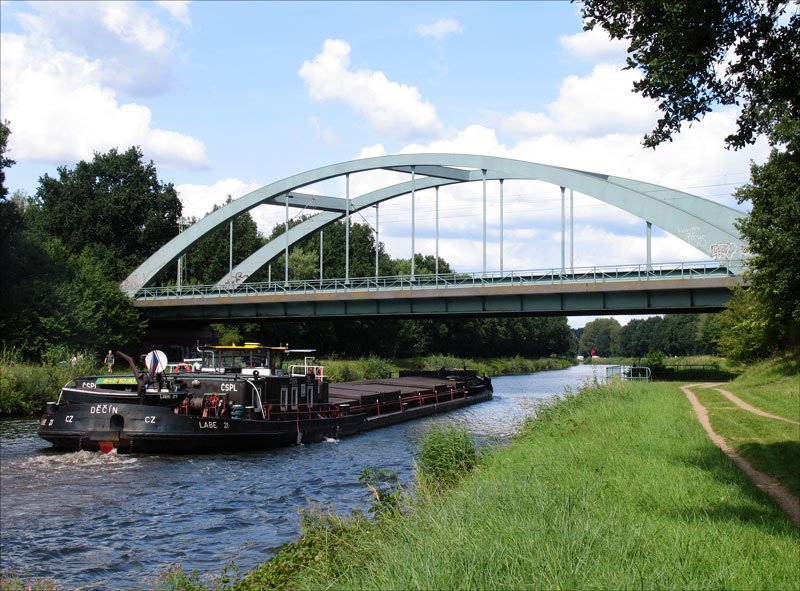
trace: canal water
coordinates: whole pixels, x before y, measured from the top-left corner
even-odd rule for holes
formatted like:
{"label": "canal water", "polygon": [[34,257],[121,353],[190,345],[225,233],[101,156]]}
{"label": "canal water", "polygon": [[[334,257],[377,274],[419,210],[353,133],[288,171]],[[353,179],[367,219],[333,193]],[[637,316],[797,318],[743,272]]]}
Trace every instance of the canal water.
{"label": "canal water", "polygon": [[406,485],[413,481],[413,464],[420,437],[432,423],[465,425],[480,443],[506,441],[542,402],[604,376],[605,368],[580,365],[564,370],[494,378],[494,399],[471,407],[330,442],[258,452],[187,456],[165,455],[123,455],[86,452],[57,452],[36,436],[36,419],[0,421],[0,568],[23,577],[50,577],[65,589],[151,589],[162,571],[177,564],[187,571],[218,574],[227,563],[235,563],[240,570],[247,570],[299,535],[300,509],[314,506],[346,514],[369,505],[365,488],[357,482],[360,471],[366,467],[394,469]]}

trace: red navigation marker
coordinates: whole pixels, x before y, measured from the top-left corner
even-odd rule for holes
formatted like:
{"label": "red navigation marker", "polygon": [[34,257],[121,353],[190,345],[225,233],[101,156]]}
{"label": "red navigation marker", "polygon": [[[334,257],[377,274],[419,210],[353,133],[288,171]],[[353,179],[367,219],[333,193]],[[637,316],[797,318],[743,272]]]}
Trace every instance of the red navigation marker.
{"label": "red navigation marker", "polygon": [[105,454],[105,453],[109,453],[115,449],[114,443],[110,441],[100,441],[99,443],[100,451]]}

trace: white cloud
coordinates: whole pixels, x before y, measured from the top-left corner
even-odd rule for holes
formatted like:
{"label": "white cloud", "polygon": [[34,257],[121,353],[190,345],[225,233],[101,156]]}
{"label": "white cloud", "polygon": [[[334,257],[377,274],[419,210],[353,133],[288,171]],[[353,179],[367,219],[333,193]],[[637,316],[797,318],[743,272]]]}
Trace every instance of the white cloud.
{"label": "white cloud", "polygon": [[657,103],[632,92],[632,84],[640,75],[633,71],[621,70],[615,65],[602,64],[595,67],[589,77],[568,76],[563,80],[557,100],[546,107],[546,113],[519,112],[506,116],[495,117],[497,126],[503,131],[517,138],[521,138],[550,133],[568,136],[594,136],[612,133],[637,133],[642,135],[654,125],[658,117]]}
{"label": "white cloud", "polygon": [[[150,122],[150,110],[145,107],[140,107],[147,112],[146,127],[138,130],[143,136],[140,143],[143,150],[152,155],[152,158],[167,168],[178,168],[182,167],[200,169],[206,168],[209,166],[204,143],[200,140],[178,132],[152,128]],[[123,105],[123,109],[129,105]]]}
{"label": "white cloud", "polygon": [[261,184],[246,182],[236,178],[225,178],[210,185],[194,184],[180,184],[175,187],[183,206],[183,216],[187,218],[195,217],[201,219],[207,214],[212,211],[215,205],[222,206],[229,194],[234,200],[261,187]]}
{"label": "white cloud", "polygon": [[[235,200],[251,192],[264,186],[264,183],[247,182],[237,178],[225,178],[210,184],[180,184],[175,187],[183,206],[183,217],[188,218],[194,217],[200,219],[212,211],[215,205],[222,206],[229,195]],[[264,204],[253,208],[249,212],[261,233],[267,235],[272,231],[275,225],[284,223],[286,213],[283,206]],[[320,194],[316,189],[306,187],[301,190],[308,194]],[[290,209],[290,218],[300,215],[301,211],[297,209]]]}
{"label": "white cloud", "polygon": [[[157,128],[153,125],[151,109],[133,102],[120,103],[114,84],[109,83],[108,71],[114,67],[102,57],[91,59],[80,53],[63,50],[56,45],[56,39],[70,46],[69,40],[59,34],[60,29],[47,20],[27,13],[20,18],[27,23],[27,35],[2,33],[2,52],[0,56],[0,103],[5,118],[12,122],[13,131],[9,144],[17,160],[28,160],[60,164],[90,158],[95,151],[105,151],[114,147],[125,149],[132,145],[139,145],[147,158],[166,168],[182,167],[196,169],[209,166],[204,144],[198,139],[176,131]],[[146,20],[140,22],[141,28],[135,26],[130,7],[116,7],[100,3],[100,8],[76,5],[74,12],[67,20],[92,10],[104,18],[108,30],[112,30],[146,53],[151,50],[156,51],[161,42],[144,40],[152,29]],[[42,10],[63,11],[66,3],[48,3]],[[52,39],[49,35],[52,28],[57,34]]]}
{"label": "white cloud", "polygon": [[115,2],[111,3],[99,3],[100,14],[102,25],[127,45],[137,47],[147,53],[155,53],[163,50],[167,42],[167,35],[160,23],[145,13],[139,10],[137,5],[129,2]]}
{"label": "white cloud", "polygon": [[[655,151],[643,149],[639,133],[608,133],[576,138],[554,133],[536,135],[510,145],[503,144],[492,129],[481,125],[470,125],[447,139],[439,139],[426,144],[408,144],[399,153],[437,152],[487,154],[608,174],[650,182],[685,191],[736,206],[730,195],[736,185],[747,181],[748,160],[764,161],[769,147],[763,142],[739,152],[725,151],[723,139],[735,126],[735,113],[730,110],[710,114]],[[558,267],[560,263],[560,192],[558,187],[529,181],[506,181],[504,189],[504,269],[538,269]],[[575,193],[575,267],[634,264],[644,263],[646,258],[645,221],[595,199]],[[480,271],[482,267],[482,225],[481,188],[477,182],[465,185],[443,188],[440,192],[440,254],[459,271]],[[393,256],[408,258],[410,251],[410,202],[387,203],[381,210],[381,238]],[[706,256],[681,240],[654,228],[652,240],[652,256],[655,263],[706,260]],[[427,190],[417,195],[416,250],[425,254],[434,253],[434,234],[433,191]],[[499,184],[493,181],[487,186],[488,221],[487,269],[499,269]],[[383,154],[383,148],[371,146],[362,156]]]}
{"label": "white cloud", "polygon": [[[764,161],[768,153],[766,142],[758,142],[755,146],[736,152],[726,150],[722,139],[735,128],[735,114],[732,110],[708,114],[704,120],[684,129],[672,142],[661,145],[655,151],[641,147],[641,133],[614,133],[592,137],[575,138],[553,134],[535,136],[517,143],[510,150],[510,157],[646,181],[710,198],[734,207],[736,201],[730,196],[736,185],[747,180],[750,160]],[[727,180],[728,175],[736,180]]]}
{"label": "white cloud", "polygon": [[456,20],[450,19],[441,19],[431,24],[420,24],[415,28],[415,32],[419,35],[425,37],[433,38],[440,41],[449,34],[462,32],[462,27]]}
{"label": "white cloud", "polygon": [[170,31],[145,6],[132,2],[46,2],[27,5],[11,14],[21,23],[25,35],[3,33],[0,75],[0,102],[4,117],[12,122],[14,132],[9,140],[17,159],[61,164],[91,158],[94,152],[139,145],[148,159],[152,159],[161,167],[198,169],[208,166],[205,145],[198,139],[179,132],[154,127],[152,111],[144,105],[118,100],[120,92],[145,93],[162,89],[169,78],[174,43]]}
{"label": "white cloud", "polygon": [[[671,141],[652,151],[641,147],[642,135],[649,130],[657,115],[653,103],[629,91],[635,74],[600,64],[586,77],[566,77],[558,97],[544,113],[517,114],[517,127],[526,126],[525,133],[513,133],[517,140],[507,145],[490,126],[472,124],[451,135],[425,143],[405,144],[397,153],[460,153],[493,155],[614,175],[658,184],[706,197],[737,208],[731,194],[737,185],[747,180],[748,160],[764,161],[769,149],[764,141],[736,153],[725,150],[723,138],[735,128],[736,111],[725,110],[708,114],[703,121],[687,126]],[[504,269],[540,269],[560,266],[560,192],[558,187],[530,181],[507,181],[505,185]],[[646,258],[645,222],[596,199],[575,193],[575,266],[642,264]],[[480,271],[482,267],[482,222],[481,189],[476,183],[440,189],[440,254],[460,271]],[[408,258],[410,251],[410,198],[403,197],[381,205],[381,239],[393,256]],[[707,257],[683,241],[655,228],[651,243],[653,262],[698,261]],[[417,192],[415,245],[417,252],[434,253],[434,231],[433,190]],[[497,182],[488,184],[488,221],[487,269],[499,269],[499,190]],[[383,171],[351,177],[351,187],[366,190],[406,180],[408,176]],[[359,157],[384,155],[384,145],[378,144],[363,149]],[[514,116],[500,120],[507,126]]]}
{"label": "white cloud", "polygon": [[469,154],[502,155],[508,149],[499,142],[494,130],[478,124],[473,124],[458,132],[451,137],[434,140],[426,146],[415,144],[409,145],[403,148],[399,153],[434,152],[444,152]]}
{"label": "white cloud", "polygon": [[383,72],[366,69],[352,70],[350,66],[350,45],[343,40],[325,40],[323,51],[310,60],[305,61],[299,71],[299,75],[304,81],[313,100],[321,102],[337,100],[345,103],[354,111],[364,117],[378,131],[400,139],[416,136],[430,137],[439,135],[444,130],[432,103],[423,100],[419,91],[414,87],[389,80]]}
{"label": "white cloud", "polygon": [[359,159],[372,157],[376,157],[386,155],[385,147],[381,144],[375,144],[373,145],[364,147],[360,152],[357,157]]}
{"label": "white cloud", "polygon": [[566,51],[571,55],[596,62],[604,62],[611,61],[616,63],[623,62],[627,52],[627,45],[626,41],[611,39],[603,29],[598,26],[591,30],[569,35],[560,35],[559,41]]}
{"label": "white cloud", "polygon": [[[350,176],[350,196],[355,197],[385,187],[408,181],[409,175],[402,173],[383,170],[374,170],[355,174]],[[400,212],[405,208],[407,199],[400,198],[381,203],[381,215],[386,219],[395,212]],[[375,145],[368,146],[361,150],[356,159],[382,156],[386,154],[384,148],[380,143]],[[339,188],[341,195],[345,194],[345,181],[340,179]],[[364,216],[368,215],[365,211]]]}
{"label": "white cloud", "polygon": [[157,18],[152,9],[136,2],[102,2],[43,2],[26,5],[30,12],[19,11],[13,14],[34,43],[43,42],[87,60],[97,62],[100,79],[103,85],[134,95],[147,95],[163,90],[170,81],[172,58],[175,47],[174,33]]}
{"label": "white cloud", "polygon": [[188,0],[158,0],[157,3],[160,7],[164,9],[174,18],[184,25],[188,26],[191,25],[191,18],[189,9],[190,1]]}

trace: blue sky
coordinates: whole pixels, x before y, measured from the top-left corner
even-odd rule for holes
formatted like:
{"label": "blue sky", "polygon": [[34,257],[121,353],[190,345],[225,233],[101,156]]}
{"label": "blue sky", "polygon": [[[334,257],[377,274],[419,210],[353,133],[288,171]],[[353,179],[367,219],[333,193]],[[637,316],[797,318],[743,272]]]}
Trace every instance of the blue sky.
{"label": "blue sky", "polygon": [[[34,3],[4,0],[0,4],[0,117],[11,122],[10,156],[18,163],[7,172],[8,188],[34,194],[40,176],[110,148],[138,145],[157,166],[160,179],[177,185],[187,215],[200,217],[230,194],[235,198],[258,187],[305,170],[360,157],[405,152],[465,152],[503,156],[635,178],[698,194],[739,208],[731,193],[749,178],[749,161],[764,162],[768,149],[762,142],[737,153],[724,150],[723,139],[733,128],[736,111],[720,110],[689,126],[670,144],[648,151],[639,144],[658,118],[654,103],[629,91],[637,73],[623,70],[625,47],[597,32],[583,33],[578,5],[562,2],[56,2]],[[522,182],[505,186],[508,206],[504,253],[506,270],[542,268],[560,265],[559,188]],[[644,222],[578,194],[576,198],[576,266],[644,262]],[[479,215],[474,206],[479,187],[442,192],[442,212],[451,236],[443,236],[440,253],[460,271],[479,270],[481,261]],[[392,256],[409,256],[409,206],[401,200],[381,211],[381,237]],[[706,257],[674,237],[655,230],[652,255],[656,262],[701,260]],[[433,216],[424,204],[419,211],[417,250],[433,254]],[[264,206],[252,212],[265,231],[283,215]],[[490,230],[492,261],[500,255],[496,228]],[[365,177],[355,187],[377,182]]]}

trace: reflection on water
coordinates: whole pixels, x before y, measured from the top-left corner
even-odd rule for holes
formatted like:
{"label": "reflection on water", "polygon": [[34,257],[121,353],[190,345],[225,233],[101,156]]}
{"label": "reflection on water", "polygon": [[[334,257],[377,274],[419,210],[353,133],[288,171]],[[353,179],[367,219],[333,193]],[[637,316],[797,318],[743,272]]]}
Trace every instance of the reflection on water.
{"label": "reflection on water", "polygon": [[345,513],[366,506],[368,499],[357,478],[364,467],[386,468],[398,472],[406,485],[413,480],[413,459],[419,440],[431,423],[464,424],[480,442],[507,440],[542,402],[594,379],[605,369],[579,366],[565,370],[494,378],[494,400],[456,411],[324,443],[260,452],[191,456],[102,454],[94,452],[58,453],[35,435],[37,420],[0,421],[0,567],[27,577],[51,577],[66,588],[97,589],[149,589],[161,570],[178,563],[186,570],[219,573],[225,564],[232,561],[245,570],[260,562],[299,533],[299,510],[312,505]]}

